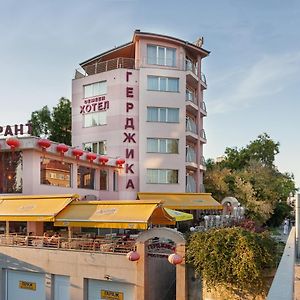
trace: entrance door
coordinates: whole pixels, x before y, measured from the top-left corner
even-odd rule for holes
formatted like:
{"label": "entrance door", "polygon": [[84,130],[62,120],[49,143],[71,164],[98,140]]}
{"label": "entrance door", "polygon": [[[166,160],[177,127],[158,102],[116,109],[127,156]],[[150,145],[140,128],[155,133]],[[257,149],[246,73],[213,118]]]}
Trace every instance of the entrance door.
{"label": "entrance door", "polygon": [[46,300],[45,285],[45,274],[30,272],[14,270],[7,270],[6,293],[6,300],[15,300],[19,299],[24,300]]}

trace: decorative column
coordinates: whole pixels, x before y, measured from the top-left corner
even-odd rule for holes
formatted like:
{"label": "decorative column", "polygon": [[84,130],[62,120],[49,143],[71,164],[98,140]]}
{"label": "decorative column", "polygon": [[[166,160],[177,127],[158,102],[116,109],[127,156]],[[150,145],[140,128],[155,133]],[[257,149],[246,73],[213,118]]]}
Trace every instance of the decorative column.
{"label": "decorative column", "polygon": [[183,259],[182,263],[176,265],[176,299],[185,300],[187,299],[187,282],[186,273],[185,254],[185,244],[176,244],[176,253],[182,257],[183,257]]}

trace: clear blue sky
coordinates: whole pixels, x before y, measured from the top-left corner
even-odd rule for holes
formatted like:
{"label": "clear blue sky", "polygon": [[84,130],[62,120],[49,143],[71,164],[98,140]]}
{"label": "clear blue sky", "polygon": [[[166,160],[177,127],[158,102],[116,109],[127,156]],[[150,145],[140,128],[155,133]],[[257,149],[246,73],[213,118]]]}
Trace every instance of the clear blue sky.
{"label": "clear blue sky", "polygon": [[208,1],[196,0],[183,1],[109,0],[44,0],[40,1],[0,0],[0,61],[1,65],[0,80],[1,91],[0,98],[0,125],[22,123],[28,120],[31,112],[45,105],[53,107],[61,96],[71,97],[71,79],[79,63],[101,52],[131,40],[133,31],[137,29],[174,36],[191,42],[204,35],[204,47],[212,52],[204,63],[204,69],[208,82],[208,90],[204,93],[209,116],[204,120],[208,141],[205,147],[205,156],[213,158],[222,155],[226,147],[243,147],[261,133],[266,132],[281,145],[277,161],[280,171],[286,171],[295,173],[297,186],[300,186],[300,174],[299,151],[300,146],[298,118],[300,111],[299,85],[300,71],[300,0],[252,0],[212,0]]}

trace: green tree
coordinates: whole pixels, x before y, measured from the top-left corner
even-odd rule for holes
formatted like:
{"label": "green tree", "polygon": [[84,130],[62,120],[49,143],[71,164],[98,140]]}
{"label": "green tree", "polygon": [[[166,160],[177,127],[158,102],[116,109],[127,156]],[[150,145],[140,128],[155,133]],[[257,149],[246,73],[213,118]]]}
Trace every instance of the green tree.
{"label": "green tree", "polygon": [[33,129],[33,135],[40,137],[46,137],[53,141],[58,142],[64,143],[70,146],[71,142],[71,101],[63,97],[59,99],[59,103],[55,106],[51,112],[47,106],[45,106],[40,110],[32,112],[30,121]]}
{"label": "green tree", "polygon": [[275,208],[279,202],[285,202],[290,193],[294,193],[296,190],[293,175],[288,173],[281,173],[274,164],[275,156],[279,151],[279,143],[274,141],[266,134],[262,134],[255,140],[245,147],[238,150],[235,148],[227,148],[225,152],[225,159],[219,163],[214,163],[210,160],[204,179],[204,183],[208,192],[212,192],[213,196],[220,200],[227,196],[235,196],[246,208],[246,212],[247,216],[261,224],[265,223],[272,215]]}
{"label": "green tree", "polygon": [[[237,294],[248,294],[257,295],[266,293],[265,286],[264,277],[266,270],[275,267],[276,261],[276,242],[266,233],[256,233],[248,231],[239,227],[223,228],[210,230],[206,232],[198,232],[191,235],[188,242],[186,256],[187,262],[192,264],[197,274],[201,276],[207,288],[216,290],[223,288]],[[241,298],[246,299],[246,297]]]}

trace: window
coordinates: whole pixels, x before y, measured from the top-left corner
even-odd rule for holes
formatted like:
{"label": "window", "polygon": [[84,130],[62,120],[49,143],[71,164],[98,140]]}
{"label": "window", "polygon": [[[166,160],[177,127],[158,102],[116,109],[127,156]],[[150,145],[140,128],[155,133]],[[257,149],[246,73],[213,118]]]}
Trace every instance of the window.
{"label": "window", "polygon": [[179,108],[153,107],[147,107],[147,121],[154,122],[158,122],[175,123],[179,123]]}
{"label": "window", "polygon": [[148,76],[147,78],[147,82],[148,90],[157,91],[175,92],[179,92],[179,78],[166,77],[152,76]]}
{"label": "window", "polygon": [[186,177],[186,192],[189,193],[194,192],[192,193],[196,192],[196,182],[193,176],[194,175],[187,174]]}
{"label": "window", "polygon": [[178,153],[178,145],[179,141],[178,139],[158,138],[148,138],[147,141],[147,152],[160,153]]}
{"label": "window", "polygon": [[147,48],[147,63],[149,64],[153,64],[167,66],[172,66],[172,67],[176,66],[176,49],[172,48],[163,47],[154,45],[148,45]]}
{"label": "window", "polygon": [[100,170],[100,190],[108,190],[108,171],[104,170]]}
{"label": "window", "polygon": [[113,191],[118,191],[118,171],[114,171],[113,174]]}
{"label": "window", "polygon": [[71,187],[71,176],[72,164],[64,162],[64,161],[47,158],[41,158],[40,169],[40,183],[43,184],[54,186],[65,187]]}
{"label": "window", "polygon": [[18,151],[12,152],[0,152],[0,193],[22,193],[22,178],[23,160],[23,156],[22,152]]}
{"label": "window", "polygon": [[84,121],[84,127],[92,127],[96,126],[105,125],[107,124],[107,115],[106,111],[103,111],[99,112],[85,114],[83,115]]}
{"label": "window", "polygon": [[84,151],[87,151],[103,155],[107,154],[107,143],[104,139],[104,141],[94,142],[84,143],[83,146]]}
{"label": "window", "polygon": [[196,134],[198,133],[197,126],[195,120],[194,121],[192,117],[187,116],[186,119],[186,131],[192,132],[192,133]]}
{"label": "window", "polygon": [[83,166],[78,166],[77,179],[77,186],[78,188],[91,189],[95,189],[94,184],[95,173],[95,169]]}
{"label": "window", "polygon": [[178,182],[178,170],[168,169],[147,169],[147,183],[154,184],[177,184]]}
{"label": "window", "polygon": [[87,98],[95,96],[102,95],[107,93],[107,82],[105,81],[100,81],[102,82],[97,82],[92,84],[86,85],[84,87],[84,98]]}

